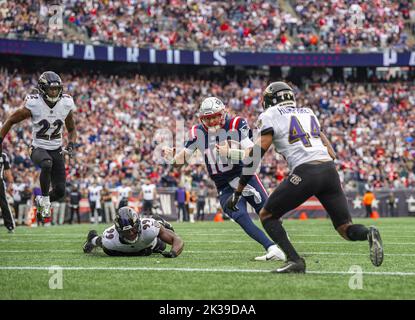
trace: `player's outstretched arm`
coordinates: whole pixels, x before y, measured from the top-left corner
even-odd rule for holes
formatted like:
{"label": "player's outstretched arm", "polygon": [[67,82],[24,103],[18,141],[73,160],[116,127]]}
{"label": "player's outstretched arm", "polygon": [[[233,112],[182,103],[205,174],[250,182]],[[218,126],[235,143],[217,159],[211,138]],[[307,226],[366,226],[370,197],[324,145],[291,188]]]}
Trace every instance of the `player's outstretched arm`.
{"label": "player's outstretched arm", "polygon": [[170,230],[167,229],[162,226],[160,226],[160,231],[158,237],[163,241],[168,244],[172,246],[170,253],[166,251],[162,253],[164,257],[169,258],[174,258],[180,255],[183,250],[184,244],[183,240],[176,234]]}
{"label": "player's outstretched arm", "polygon": [[336,155],[334,150],[331,144],[326,136],[323,132],[320,132],[320,137],[324,145],[327,147],[329,154],[334,161],[336,159]]}
{"label": "player's outstretched arm", "polygon": [[8,133],[12,127],[12,126],[21,122],[26,119],[30,118],[31,114],[30,110],[24,107],[22,107],[17,110],[7,118],[4,124],[0,130],[0,150],[1,152],[1,147],[3,140]]}
{"label": "player's outstretched arm", "polygon": [[183,149],[178,153],[176,153],[176,148],[163,147],[163,155],[164,159],[173,166],[179,168],[179,169],[186,164],[188,164],[192,155],[192,153],[185,149]]}
{"label": "player's outstretched arm", "polygon": [[70,111],[68,115],[65,120],[65,125],[68,131],[68,136],[69,142],[67,147],[67,151],[71,157],[73,155],[74,147],[77,137],[77,133],[76,129],[74,116],[73,111]]}

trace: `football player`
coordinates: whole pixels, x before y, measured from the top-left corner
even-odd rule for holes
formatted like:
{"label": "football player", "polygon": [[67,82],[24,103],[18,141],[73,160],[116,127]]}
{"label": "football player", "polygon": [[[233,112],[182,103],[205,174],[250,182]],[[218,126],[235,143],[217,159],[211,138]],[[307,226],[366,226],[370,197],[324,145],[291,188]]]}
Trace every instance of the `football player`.
{"label": "football player", "polygon": [[215,97],[207,97],[202,103],[199,110],[199,116],[200,124],[192,127],[187,141],[183,150],[176,154],[172,148],[164,148],[165,158],[175,166],[180,167],[190,160],[192,154],[198,149],[204,157],[204,161],[210,177],[214,182],[218,192],[220,203],[225,213],[241,226],[244,231],[253,239],[262,245],[267,252],[262,256],[254,258],[259,261],[274,260],[285,260],[285,254],[266,236],[264,232],[253,223],[247,211],[247,202],[251,205],[258,215],[268,196],[258,176],[252,176],[243,192],[241,204],[236,212],[227,209],[225,202],[237,186],[239,177],[244,164],[240,161],[241,150],[231,149],[231,161],[217,153],[217,146],[229,143],[239,145],[244,149],[252,146],[252,133],[245,118],[228,116],[225,106],[221,100]]}
{"label": "football player", "polygon": [[[353,224],[348,208],[346,198],[334,163],[335,153],[329,141],[321,129],[316,116],[310,108],[297,106],[293,90],[290,86],[283,82],[273,82],[263,92],[263,103],[264,112],[260,115],[258,125],[261,135],[255,145],[250,149],[246,151],[243,157],[258,154],[253,158],[254,168],[258,167],[261,158],[272,144],[287,160],[290,171],[290,175],[273,191],[260,213],[260,219],[265,229],[270,236],[282,249],[286,253],[288,260],[286,265],[272,272],[281,273],[304,273],[306,269],[305,261],[299,255],[291,244],[281,223],[280,219],[284,214],[297,207],[312,196],[316,196],[324,207],[331,219],[335,229],[344,239],[352,241],[369,241],[370,259],[375,266],[381,266],[383,259],[383,247],[379,231],[374,227],[366,227],[360,224]],[[228,200],[226,205],[229,210],[238,210],[238,203],[243,195],[243,190],[252,178],[251,174],[244,172],[234,193]]]}
{"label": "football player", "polygon": [[[42,192],[41,196],[36,197],[36,205],[39,218],[44,219],[50,217],[50,203],[64,197],[66,180],[64,152],[62,148],[63,141],[62,136],[63,126],[65,125],[67,129],[69,142],[66,148],[66,152],[72,157],[77,134],[75,126],[74,113],[75,107],[74,102],[71,96],[63,93],[63,87],[61,79],[55,72],[49,71],[45,71],[39,78],[37,87],[38,93],[26,95],[24,105],[9,116],[0,131],[0,151],[1,149],[1,144],[13,125],[17,124],[30,117],[33,125],[32,131],[31,160],[41,168],[40,179],[40,183]],[[52,185],[52,189],[50,192],[50,185]]]}
{"label": "football player", "polygon": [[[146,256],[155,253],[159,253],[168,258],[175,258],[180,255],[183,250],[184,243],[178,235],[166,227],[163,220],[158,221],[151,218],[147,218],[141,219],[136,211],[129,207],[123,207],[119,209],[114,221],[114,225],[105,230],[100,237],[95,230],[89,231],[86,241],[83,246],[84,253],[91,253],[95,248],[100,247],[108,256]],[[165,251],[166,247],[166,243],[172,246],[170,251]]]}

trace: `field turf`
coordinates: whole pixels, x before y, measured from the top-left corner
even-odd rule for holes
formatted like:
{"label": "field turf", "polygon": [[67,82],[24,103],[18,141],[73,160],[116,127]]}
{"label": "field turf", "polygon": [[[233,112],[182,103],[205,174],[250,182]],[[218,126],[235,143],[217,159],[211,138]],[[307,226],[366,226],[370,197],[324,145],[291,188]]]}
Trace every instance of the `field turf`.
{"label": "field turf", "polygon": [[[0,299],[164,299],[169,300],[192,299],[386,299],[415,299],[415,218],[378,219],[376,220],[355,219],[355,223],[372,224],[378,226],[383,237],[385,256],[384,264],[376,269],[369,260],[368,242],[347,242],[337,235],[329,220],[285,220],[284,224],[294,245],[306,259],[308,275],[276,275],[268,272],[283,264],[279,262],[256,262],[251,259],[264,253],[262,247],[247,236],[236,223],[229,221],[219,223],[209,222],[193,223],[173,223],[176,231],[185,241],[184,253],[176,259],[167,259],[158,254],[147,257],[108,257],[101,251],[87,255],[82,252],[82,245],[89,229],[94,227],[101,233],[107,225],[68,225],[44,228],[19,227],[15,234],[8,234],[3,226],[0,230]],[[63,276],[62,289],[50,289],[49,285],[55,273],[49,273],[51,265],[61,267]],[[362,272],[362,289],[351,289],[348,283],[359,283],[354,272],[360,268]]]}

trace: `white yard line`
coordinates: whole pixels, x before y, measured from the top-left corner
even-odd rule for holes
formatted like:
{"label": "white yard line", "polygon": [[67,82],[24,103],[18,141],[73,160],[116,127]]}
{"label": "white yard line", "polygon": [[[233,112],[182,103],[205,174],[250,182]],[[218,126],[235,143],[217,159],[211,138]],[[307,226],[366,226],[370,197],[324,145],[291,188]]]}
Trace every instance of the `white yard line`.
{"label": "white yard line", "polygon": [[[42,237],[46,238],[53,237],[66,238],[70,239],[77,238],[84,238],[87,236],[83,234],[64,234],[60,233],[56,234],[48,233],[22,233],[20,234],[15,234],[10,236],[14,239],[18,239],[20,237]],[[227,237],[241,237],[241,230],[239,230],[233,234],[225,233],[185,233],[181,232],[178,234],[182,237],[187,236],[207,236],[222,237],[220,236]],[[311,237],[326,238],[330,238],[339,239],[340,236],[336,234],[323,235],[321,234],[306,234],[297,233],[293,234],[288,234],[293,238]],[[414,234],[406,236],[402,235],[394,236],[396,235],[389,235],[382,232],[382,235],[388,235],[388,238],[415,238]]]}
{"label": "white yard line", "polygon": [[[168,271],[191,272],[203,272],[248,273],[268,273],[272,270],[252,269],[232,269],[210,268],[184,268],[162,267],[60,267],[61,270],[74,271]],[[0,266],[0,270],[40,270],[49,271],[57,266],[46,267],[34,266]],[[363,272],[362,274],[368,275],[385,276],[415,276],[415,272]],[[356,273],[345,271],[307,271],[308,274],[337,275],[353,275]]]}
{"label": "white yard line", "polygon": [[[229,240],[223,239],[225,240],[187,240],[186,243],[203,243],[207,244],[216,243],[254,243],[254,240]],[[12,239],[14,240],[6,239],[0,239],[0,242],[26,243],[35,243],[33,242],[42,243],[48,243],[52,242],[57,243],[56,239],[25,239],[27,240],[19,239]],[[351,244],[351,242],[343,241],[342,242],[336,241],[297,241],[293,240],[294,244],[323,244],[338,245]],[[383,244],[386,244],[387,246],[392,245],[415,245],[415,242],[387,242]],[[60,244],[61,243],[80,243],[76,240],[58,240]],[[355,242],[358,243],[360,242]]]}
{"label": "white yard line", "polygon": [[[0,250],[0,254],[3,253],[17,253],[15,254],[23,253],[21,254],[28,253],[76,253],[83,254],[81,250],[67,250],[63,249],[39,250],[33,249],[35,250],[22,250],[18,249],[14,250],[10,249],[11,250]],[[184,253],[190,253],[199,254],[197,253],[206,254],[213,254],[217,253],[222,254],[232,254],[255,253],[260,253],[260,250],[255,250],[249,249],[251,250],[185,250]],[[305,255],[317,255],[340,256],[368,256],[368,253],[352,253],[344,252],[340,253],[336,252],[300,252],[300,254]],[[385,253],[385,256],[390,256],[415,257],[415,253]]]}

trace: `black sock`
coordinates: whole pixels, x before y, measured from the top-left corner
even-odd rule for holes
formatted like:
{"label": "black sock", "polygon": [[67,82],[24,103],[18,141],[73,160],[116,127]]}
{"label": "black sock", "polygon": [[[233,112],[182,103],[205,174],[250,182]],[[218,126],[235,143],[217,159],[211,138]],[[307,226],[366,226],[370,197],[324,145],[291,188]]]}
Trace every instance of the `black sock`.
{"label": "black sock", "polygon": [[282,225],[280,220],[272,217],[262,221],[263,228],[264,227],[268,234],[275,243],[284,251],[287,256],[287,259],[291,261],[296,261],[300,259],[300,257],[291,243],[288,239],[286,232]]}
{"label": "black sock", "polygon": [[42,194],[42,196],[49,196],[49,193],[51,181],[51,169],[49,168],[44,168],[41,170],[40,177],[40,183]]}
{"label": "black sock", "polygon": [[347,237],[352,241],[362,241],[367,240],[367,236],[369,231],[368,228],[363,225],[359,224],[354,224],[349,226],[346,232],[347,233]]}

